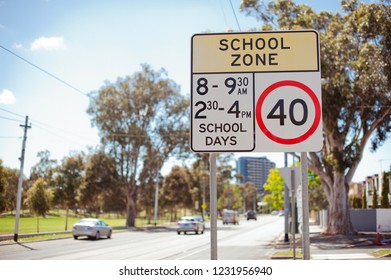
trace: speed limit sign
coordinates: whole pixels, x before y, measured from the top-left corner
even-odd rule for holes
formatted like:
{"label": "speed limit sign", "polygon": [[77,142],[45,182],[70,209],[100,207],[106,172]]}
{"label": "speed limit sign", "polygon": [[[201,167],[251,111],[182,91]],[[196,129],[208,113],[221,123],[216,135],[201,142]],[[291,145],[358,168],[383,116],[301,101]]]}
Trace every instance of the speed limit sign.
{"label": "speed limit sign", "polygon": [[322,118],[319,37],[317,32],[312,30],[288,31],[239,33],[197,34],[192,37],[191,82],[191,149],[196,152],[304,152],[319,151],[322,147]]}
{"label": "speed limit sign", "polygon": [[277,151],[288,152],[319,151],[322,147],[322,115],[320,79],[318,73],[294,73],[286,74],[280,73],[278,74],[264,74],[269,82],[265,83],[264,78],[255,81],[255,86],[258,91],[255,112],[258,129],[256,135],[257,143],[262,143],[262,147],[259,147],[258,151],[266,151],[270,152]]}

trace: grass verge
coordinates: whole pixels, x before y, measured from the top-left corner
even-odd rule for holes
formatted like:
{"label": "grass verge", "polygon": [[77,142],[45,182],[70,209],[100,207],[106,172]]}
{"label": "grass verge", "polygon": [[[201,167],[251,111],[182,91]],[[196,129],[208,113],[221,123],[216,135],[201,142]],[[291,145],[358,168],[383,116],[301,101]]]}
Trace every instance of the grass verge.
{"label": "grass verge", "polygon": [[[289,250],[287,251],[283,251],[275,252],[271,257],[271,259],[293,259],[293,250]],[[296,253],[295,258],[298,259],[303,259],[303,254],[301,252],[297,252],[296,250]]]}
{"label": "grass verge", "polygon": [[[19,234],[29,233],[48,232],[59,232],[72,229],[72,225],[82,218],[69,216],[68,219],[68,224],[66,229],[66,219],[64,216],[52,215],[46,215],[47,216],[44,218],[40,216],[38,220],[37,217],[25,216],[20,216],[19,227]],[[15,225],[15,216],[4,216],[0,218],[0,234],[13,234]],[[119,227],[125,225],[125,218],[102,218],[105,222],[109,224],[113,227]]]}
{"label": "grass verge", "polygon": [[391,257],[391,249],[380,249],[375,251],[370,254],[371,255],[378,258],[387,257]]}

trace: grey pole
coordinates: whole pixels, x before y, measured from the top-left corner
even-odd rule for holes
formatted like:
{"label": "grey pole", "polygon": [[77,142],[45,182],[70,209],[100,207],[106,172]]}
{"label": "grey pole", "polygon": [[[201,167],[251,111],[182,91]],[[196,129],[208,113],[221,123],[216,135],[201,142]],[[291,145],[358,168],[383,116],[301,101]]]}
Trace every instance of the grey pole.
{"label": "grey pole", "polygon": [[295,261],[296,257],[296,242],[295,238],[296,230],[296,216],[295,212],[296,196],[295,175],[295,174],[294,170],[291,170],[291,210],[292,212],[291,216],[292,222],[291,220],[292,230],[292,234],[293,254],[293,258]]}
{"label": "grey pole", "polygon": [[205,186],[206,184],[205,179],[206,179],[204,175],[202,177],[203,190],[202,193],[202,217],[204,221],[205,219],[205,209],[206,199]]}
{"label": "grey pole", "polygon": [[[284,238],[284,242],[289,242],[289,191],[288,187],[286,183],[284,183],[284,220],[285,224],[284,231],[285,233]],[[288,165],[287,153],[285,151],[284,156],[284,164],[286,168]]]}
{"label": "grey pole", "polygon": [[19,125],[24,128],[24,134],[22,146],[22,151],[20,161],[21,161],[20,172],[18,182],[17,196],[16,209],[15,225],[14,236],[14,241],[17,242],[18,240],[19,223],[20,217],[22,193],[23,174],[24,162],[25,151],[27,136],[27,129],[32,127],[28,125],[28,116],[26,116],[24,125]]}
{"label": "grey pole", "polygon": [[216,159],[216,155],[215,153],[211,153],[209,154],[210,158],[210,225],[211,229],[210,230],[211,234],[210,238],[211,244],[211,260],[217,260],[217,177],[216,172],[217,168]]}
{"label": "grey pole", "polygon": [[159,172],[157,172],[156,178],[155,193],[154,210],[154,224],[156,227],[157,223],[158,207],[158,201],[159,185]]}
{"label": "grey pole", "polygon": [[308,186],[308,164],[307,153],[302,151],[301,156],[301,166],[302,188],[302,212],[303,210],[302,217],[303,221],[302,228],[302,236],[303,256],[304,260],[309,260],[310,258],[310,250],[309,245],[310,247],[309,228],[309,209]]}

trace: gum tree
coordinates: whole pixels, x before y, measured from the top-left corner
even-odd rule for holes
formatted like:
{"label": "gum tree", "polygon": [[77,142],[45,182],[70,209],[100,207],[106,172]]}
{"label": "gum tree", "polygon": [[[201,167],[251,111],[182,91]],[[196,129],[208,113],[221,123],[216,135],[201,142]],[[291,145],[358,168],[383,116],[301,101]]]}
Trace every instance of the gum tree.
{"label": "gum tree", "polygon": [[36,215],[37,219],[37,232],[39,232],[39,216],[41,215],[45,217],[46,212],[50,209],[51,192],[46,190],[46,183],[43,178],[38,178],[27,192],[27,196],[26,203],[30,210],[32,212]]}
{"label": "gum tree", "polygon": [[391,6],[389,0],[379,1],[372,4],[363,4],[355,0],[341,1],[342,13],[321,12],[317,13],[310,7],[306,5],[298,5],[291,1],[271,1],[266,6],[263,1],[251,0],[243,0],[241,7],[245,12],[258,18],[263,23],[262,30],[281,29],[285,30],[300,29],[314,29],[319,32],[321,44],[321,73],[323,81],[322,92],[324,147],[319,153],[310,153],[309,167],[318,175],[325,190],[329,204],[330,218],[326,233],[333,234],[348,234],[354,232],[350,218],[348,195],[348,188],[362,158],[364,149],[368,143],[372,151],[376,150],[387,138],[391,129],[391,100],[390,96],[391,86]]}
{"label": "gum tree", "polygon": [[107,83],[97,91],[90,93],[90,104],[87,112],[91,115],[92,124],[98,128],[102,142],[107,152],[116,162],[116,166],[120,181],[120,186],[123,187],[126,200],[126,208],[127,214],[126,225],[134,228],[137,211],[137,202],[139,195],[139,188],[144,186],[145,181],[156,177],[167,158],[182,151],[187,141],[189,106],[189,102],[187,98],[180,94],[180,90],[176,83],[167,77],[167,73],[163,70],[155,71],[147,64],[142,65],[142,70],[124,78],[119,78],[115,83]]}

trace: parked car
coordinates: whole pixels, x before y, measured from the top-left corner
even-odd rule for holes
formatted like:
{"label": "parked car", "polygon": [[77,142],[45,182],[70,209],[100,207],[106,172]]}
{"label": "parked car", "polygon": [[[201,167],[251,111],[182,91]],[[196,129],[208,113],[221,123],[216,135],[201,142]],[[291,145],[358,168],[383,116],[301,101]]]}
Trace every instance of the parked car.
{"label": "parked car", "polygon": [[248,211],[246,214],[247,221],[251,219],[257,220],[257,216],[255,211]]}
{"label": "parked car", "polygon": [[112,232],[112,228],[100,219],[87,218],[83,219],[82,219],[73,225],[72,230],[72,234],[74,238],[75,239],[76,239],[80,236],[86,236],[90,238],[94,238],[97,240],[101,238],[99,237],[106,236],[107,238],[111,238]]}
{"label": "parked car", "polygon": [[177,232],[178,236],[182,231],[185,235],[188,232],[195,232],[195,235],[199,233],[203,234],[205,229],[205,224],[203,218],[200,216],[185,216],[180,219],[177,224]]}

